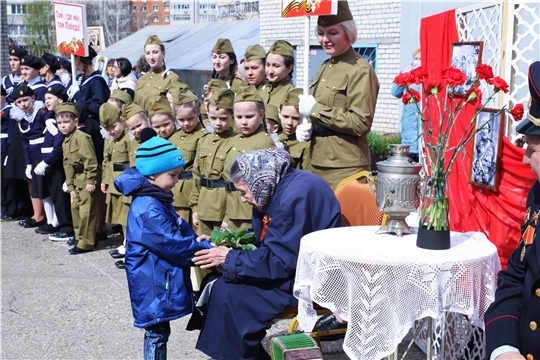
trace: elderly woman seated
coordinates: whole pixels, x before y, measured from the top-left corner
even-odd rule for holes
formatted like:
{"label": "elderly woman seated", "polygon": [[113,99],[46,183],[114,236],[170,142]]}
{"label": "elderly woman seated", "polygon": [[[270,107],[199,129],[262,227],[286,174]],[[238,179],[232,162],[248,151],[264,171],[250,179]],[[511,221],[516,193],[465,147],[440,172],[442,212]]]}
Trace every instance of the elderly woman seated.
{"label": "elderly woman seated", "polygon": [[221,246],[196,252],[193,262],[202,268],[218,268],[223,274],[213,283],[204,320],[196,348],[216,359],[269,359],[268,355],[261,344],[269,324],[289,306],[297,306],[297,300],[292,294],[301,237],[314,231],[341,226],[340,206],[330,187],[319,176],[300,170],[290,168],[291,157],[286,151],[275,148],[248,152],[237,157],[230,167],[231,178],[236,188],[241,192],[242,201],[253,205],[252,222],[258,243],[256,250],[234,250]]}

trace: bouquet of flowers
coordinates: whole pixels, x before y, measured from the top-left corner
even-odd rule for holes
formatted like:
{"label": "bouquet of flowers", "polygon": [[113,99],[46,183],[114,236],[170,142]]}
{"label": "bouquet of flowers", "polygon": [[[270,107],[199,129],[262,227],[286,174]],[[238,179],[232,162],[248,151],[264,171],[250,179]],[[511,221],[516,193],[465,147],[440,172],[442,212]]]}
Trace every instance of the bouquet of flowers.
{"label": "bouquet of flowers", "polygon": [[[478,115],[491,100],[501,91],[508,92],[509,87],[505,80],[498,76],[494,76],[492,68],[488,65],[480,64],[476,69],[476,80],[485,81],[493,89],[483,104],[483,92],[476,86],[472,86],[465,95],[456,95],[456,87],[463,85],[467,79],[466,75],[460,70],[451,66],[443,70],[439,77],[433,76],[425,67],[420,67],[409,72],[405,72],[395,77],[394,82],[399,85],[405,87],[406,91],[402,97],[403,103],[413,106],[418,117],[421,121],[421,136],[425,141],[423,168],[424,175],[428,177],[426,194],[420,208],[420,226],[432,230],[449,230],[448,211],[448,200],[445,194],[446,183],[452,167],[458,156],[466,146],[483,127],[488,126],[496,116],[503,112],[509,112],[516,121],[522,118],[524,109],[522,104],[518,104],[510,110],[505,106],[479,127],[475,126]],[[459,134],[454,134],[455,125],[462,111],[468,104],[476,107],[475,113],[463,132]],[[421,85],[421,91],[425,99],[425,104],[422,108],[420,92],[410,87],[413,84]],[[458,141],[451,144],[450,139],[451,134],[458,137]]]}

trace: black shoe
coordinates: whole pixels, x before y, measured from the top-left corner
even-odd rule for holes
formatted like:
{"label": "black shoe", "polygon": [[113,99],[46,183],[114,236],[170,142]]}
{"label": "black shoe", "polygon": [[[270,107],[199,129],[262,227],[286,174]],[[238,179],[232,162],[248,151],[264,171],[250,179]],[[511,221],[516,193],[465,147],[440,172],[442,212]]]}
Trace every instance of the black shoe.
{"label": "black shoe", "polygon": [[69,250],[69,254],[71,255],[75,255],[87,253],[93,251],[93,249],[89,250],[85,250],[77,247],[78,246],[75,246]]}
{"label": "black shoe", "polygon": [[119,269],[125,269],[125,262],[121,260],[116,262],[115,261],[115,266]]}
{"label": "black shoe", "polygon": [[44,219],[40,221],[36,221],[35,219],[31,218],[22,226],[25,228],[35,228],[46,224],[46,219]]}
{"label": "black shoe", "polygon": [[343,324],[339,322],[335,316],[332,314],[323,316],[317,320],[316,325],[317,332],[321,333],[322,332],[326,332],[330,331],[335,332],[341,330],[344,332],[339,332],[336,334],[332,334],[324,336],[320,336],[320,341],[332,341],[344,338],[345,336],[345,331],[347,327],[347,323]]}
{"label": "black shoe", "polygon": [[52,226],[52,224],[45,224],[47,225],[43,225],[35,229],[35,232],[39,234],[47,235],[52,234],[56,232],[61,228]]}
{"label": "black shoe", "polygon": [[76,238],[74,237],[70,237],[67,241],[67,245],[71,246],[73,245],[77,245],[78,242]]}
{"label": "black shoe", "polygon": [[122,253],[119,252],[111,254],[111,257],[117,259],[125,258],[125,254],[120,254]]}
{"label": "black shoe", "polygon": [[74,238],[74,232],[66,233],[67,232],[57,231],[59,232],[55,232],[49,235],[49,239],[52,241],[61,242],[70,240],[70,238]]}
{"label": "black shoe", "polygon": [[34,219],[29,218],[25,218],[21,220],[18,223],[19,226],[23,226],[24,227],[28,221],[32,220]]}
{"label": "black shoe", "polygon": [[3,213],[0,217],[0,220],[4,222],[16,221],[17,219],[18,218],[14,217],[4,214]]}
{"label": "black shoe", "polygon": [[113,254],[119,253],[118,249],[112,249],[114,250],[110,250],[109,253],[112,257]]}

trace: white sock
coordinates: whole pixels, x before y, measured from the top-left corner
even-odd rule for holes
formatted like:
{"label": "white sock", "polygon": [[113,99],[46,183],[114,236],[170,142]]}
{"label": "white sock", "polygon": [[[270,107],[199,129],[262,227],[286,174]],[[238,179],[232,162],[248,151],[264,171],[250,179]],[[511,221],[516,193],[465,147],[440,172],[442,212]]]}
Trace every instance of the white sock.
{"label": "white sock", "polygon": [[55,208],[53,203],[51,197],[46,197],[48,198],[42,199],[43,203],[45,212],[46,213],[47,223],[52,225],[53,227],[57,227],[59,226],[59,222],[55,212]]}

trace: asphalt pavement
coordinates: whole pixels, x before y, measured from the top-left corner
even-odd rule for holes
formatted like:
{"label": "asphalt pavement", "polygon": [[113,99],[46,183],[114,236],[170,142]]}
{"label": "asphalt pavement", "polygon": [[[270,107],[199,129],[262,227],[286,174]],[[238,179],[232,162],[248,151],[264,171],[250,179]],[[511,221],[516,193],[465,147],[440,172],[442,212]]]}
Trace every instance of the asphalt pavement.
{"label": "asphalt pavement", "polygon": [[[0,359],[142,359],[144,330],[134,327],[129,298],[125,272],[116,268],[108,252],[121,244],[122,237],[111,237],[101,242],[95,251],[80,255],[69,255],[66,242],[51,242],[46,235],[37,235],[33,229],[24,229],[15,222],[0,222],[2,319]],[[185,331],[188,317],[171,322],[172,333],[168,343],[168,358],[187,360],[209,359],[195,348],[198,331]],[[322,342],[324,360],[343,360],[348,358],[342,349],[342,341]],[[268,335],[281,334],[286,332],[289,320],[280,320],[268,331]],[[409,359],[425,359],[425,355],[414,345]],[[399,348],[404,349],[405,342]]]}

